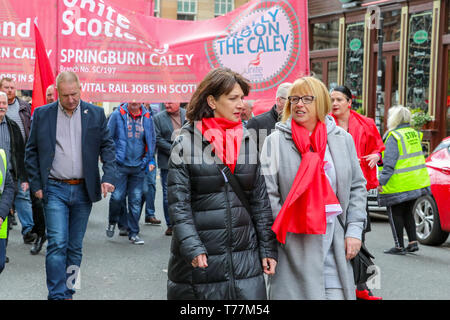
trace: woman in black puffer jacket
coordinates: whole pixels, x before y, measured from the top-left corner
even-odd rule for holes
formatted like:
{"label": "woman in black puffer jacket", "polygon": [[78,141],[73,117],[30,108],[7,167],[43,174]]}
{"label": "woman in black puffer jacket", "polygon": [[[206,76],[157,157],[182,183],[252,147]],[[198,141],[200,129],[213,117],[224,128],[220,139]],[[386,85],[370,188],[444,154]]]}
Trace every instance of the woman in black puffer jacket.
{"label": "woman in black puffer jacket", "polygon": [[[173,224],[173,234],[168,272],[168,299],[266,299],[266,291],[263,273],[273,274],[276,268],[277,250],[275,236],[271,229],[273,219],[264,179],[260,172],[256,145],[240,121],[240,113],[243,107],[242,98],[248,94],[250,87],[248,81],[238,74],[228,69],[220,68],[211,71],[201,83],[190,101],[186,115],[189,121],[183,128],[173,145],[169,166],[168,187],[170,220]],[[250,203],[251,213],[246,210],[216,163],[225,163],[240,183]],[[230,136],[225,147],[222,138]]]}

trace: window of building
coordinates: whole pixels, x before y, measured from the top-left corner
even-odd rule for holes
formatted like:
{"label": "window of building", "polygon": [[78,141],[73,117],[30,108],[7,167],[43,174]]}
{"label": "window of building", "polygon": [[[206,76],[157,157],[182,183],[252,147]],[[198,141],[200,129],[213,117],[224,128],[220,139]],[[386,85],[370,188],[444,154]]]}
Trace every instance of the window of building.
{"label": "window of building", "polygon": [[214,11],[214,13],[216,17],[222,15],[223,15],[233,10],[234,10],[234,0],[215,0]]}
{"label": "window of building", "polygon": [[450,0],[448,0],[447,3],[447,33],[450,33]]}
{"label": "window of building", "polygon": [[318,79],[322,81],[323,79],[323,70],[322,62],[312,62],[311,65],[312,76],[313,76]]}
{"label": "window of building", "polygon": [[419,108],[426,112],[428,111],[429,91],[430,69],[431,40],[432,32],[432,12],[424,12],[412,15],[411,15],[409,23],[408,48],[407,82],[406,97],[406,106],[414,109]]}
{"label": "window of building", "polygon": [[331,62],[328,62],[328,75],[327,80],[328,88],[333,88],[337,86],[337,82],[338,74],[337,75],[338,69],[338,63],[337,61],[333,62],[329,61]]}
{"label": "window of building", "polygon": [[345,44],[346,42],[345,57],[345,66],[344,83],[351,91],[353,96],[352,103],[352,107],[355,111],[362,108],[363,80],[364,50],[364,23],[356,23],[354,24],[347,25],[346,32],[346,37]]}
{"label": "window of building", "polygon": [[394,11],[385,12],[382,14],[383,18],[383,41],[385,42],[400,41],[401,23],[401,10],[392,10]]}
{"label": "window of building", "polygon": [[177,17],[178,20],[195,20],[197,12],[197,0],[178,0]]}
{"label": "window of building", "polygon": [[312,24],[313,33],[312,34],[312,50],[321,50],[325,49],[338,48],[339,30],[339,20],[333,20],[329,22],[324,22],[316,23]]}
{"label": "window of building", "polygon": [[154,6],[154,16],[156,17],[160,17],[160,0],[153,0]]}

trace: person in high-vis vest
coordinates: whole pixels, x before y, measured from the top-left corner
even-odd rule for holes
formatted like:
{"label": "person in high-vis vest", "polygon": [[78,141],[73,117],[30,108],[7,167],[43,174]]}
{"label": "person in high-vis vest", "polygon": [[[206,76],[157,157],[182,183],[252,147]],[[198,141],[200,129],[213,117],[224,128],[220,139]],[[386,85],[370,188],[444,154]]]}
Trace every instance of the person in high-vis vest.
{"label": "person in high-vis vest", "polygon": [[[2,272],[5,266],[6,258],[6,245],[8,233],[8,221],[7,217],[13,202],[15,190],[14,184],[10,174],[7,169],[7,159],[5,151],[2,149],[0,149],[0,273]],[[0,100],[0,110],[2,106],[2,102]]]}
{"label": "person in high-vis vest", "polygon": [[[425,164],[425,160],[421,144],[422,134],[417,131],[410,126],[411,114],[408,108],[401,106],[396,106],[389,109],[387,125],[388,129],[384,139],[386,148],[382,155],[383,166],[381,168],[381,173],[379,179],[380,186],[378,188],[379,193],[378,200],[380,206],[386,206],[388,210],[389,219],[394,238],[395,246],[383,252],[390,254],[404,255],[408,252],[414,252],[419,249],[417,241],[415,223],[412,210],[416,199],[423,195],[430,194],[430,179]],[[405,228],[408,236],[409,243],[407,247],[404,246],[403,233],[403,228]]]}

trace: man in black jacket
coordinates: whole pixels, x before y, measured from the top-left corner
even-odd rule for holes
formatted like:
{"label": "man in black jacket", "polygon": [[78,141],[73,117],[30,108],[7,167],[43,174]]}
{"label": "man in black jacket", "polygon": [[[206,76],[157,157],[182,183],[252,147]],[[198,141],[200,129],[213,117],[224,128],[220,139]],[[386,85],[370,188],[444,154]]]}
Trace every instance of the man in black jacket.
{"label": "man in black jacket", "polygon": [[[15,208],[22,226],[22,232],[24,243],[31,244],[37,239],[36,233],[34,232],[35,222],[34,224],[33,214],[36,215],[39,210],[42,216],[43,207],[42,202],[36,199],[32,199],[28,186],[27,180],[23,180],[26,172],[19,167],[15,167],[20,171],[20,176],[11,175],[17,185],[14,203]],[[31,121],[31,106],[26,102],[20,99],[16,95],[16,85],[14,79],[8,78],[2,78],[0,81],[0,90],[6,93],[8,101],[8,105],[6,113],[9,119],[16,123],[20,133],[20,137],[24,146],[28,139],[30,131]],[[22,153],[20,161],[24,162],[24,154]]]}
{"label": "man in black jacket", "polygon": [[262,148],[263,144],[266,137],[271,134],[275,127],[276,122],[278,122],[284,107],[285,103],[287,99],[288,91],[292,84],[287,82],[279,85],[277,89],[276,96],[276,102],[274,106],[268,111],[250,119],[247,124],[246,128],[250,131],[252,137],[257,143],[258,153]]}
{"label": "man in black jacket", "polygon": [[[15,189],[14,184],[11,178],[11,174],[9,172],[10,165],[8,162],[5,177],[1,172],[0,186],[4,181],[4,186],[1,192],[0,197],[0,274],[3,270],[5,265],[6,259],[6,236],[8,227],[6,222],[3,226],[3,224],[8,214],[13,202]],[[0,91],[0,117],[2,118],[0,122],[0,126],[4,125],[3,123],[7,107],[7,99],[6,94]],[[7,126],[4,129],[0,127],[0,132],[8,132]],[[0,165],[2,165],[3,159],[0,159]],[[23,150],[23,144],[22,147]]]}
{"label": "man in black jacket", "polygon": [[154,122],[156,135],[157,157],[157,164],[160,169],[160,174],[163,193],[163,206],[167,229],[165,233],[168,237],[172,235],[172,226],[170,222],[168,210],[168,196],[167,191],[168,165],[172,143],[179,130],[183,125],[185,121],[186,110],[180,107],[180,103],[175,103],[167,102],[165,105],[165,110],[158,113],[154,118]]}
{"label": "man in black jacket", "polygon": [[1,195],[0,200],[0,273],[2,272],[5,266],[6,256],[6,244],[7,238],[2,236],[3,231],[7,233],[7,223],[3,224],[9,212],[9,208],[11,207],[14,197],[15,187],[10,174],[7,169],[6,173],[4,189]]}

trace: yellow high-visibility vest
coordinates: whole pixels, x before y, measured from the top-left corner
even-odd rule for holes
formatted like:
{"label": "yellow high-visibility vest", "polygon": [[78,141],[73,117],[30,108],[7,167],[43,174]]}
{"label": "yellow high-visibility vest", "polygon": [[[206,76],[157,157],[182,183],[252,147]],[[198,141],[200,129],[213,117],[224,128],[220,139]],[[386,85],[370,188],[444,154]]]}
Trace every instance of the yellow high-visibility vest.
{"label": "yellow high-visibility vest", "polygon": [[[6,178],[7,163],[7,159],[5,151],[2,149],[0,149],[0,156],[2,160],[3,165],[2,166],[0,162],[0,197],[3,192],[5,184]],[[6,217],[1,226],[0,231],[0,239],[6,239],[7,235],[8,225],[8,221],[7,217]]]}
{"label": "yellow high-visibility vest", "polygon": [[[424,188],[430,186],[430,179],[425,164],[425,160],[422,149],[421,141],[423,134],[410,127],[406,127],[394,130],[389,133],[385,141],[392,135],[396,140],[398,145],[399,157],[394,168],[394,173],[383,187],[383,192],[380,194],[389,194],[410,191]],[[381,155],[384,159],[384,150]]]}

